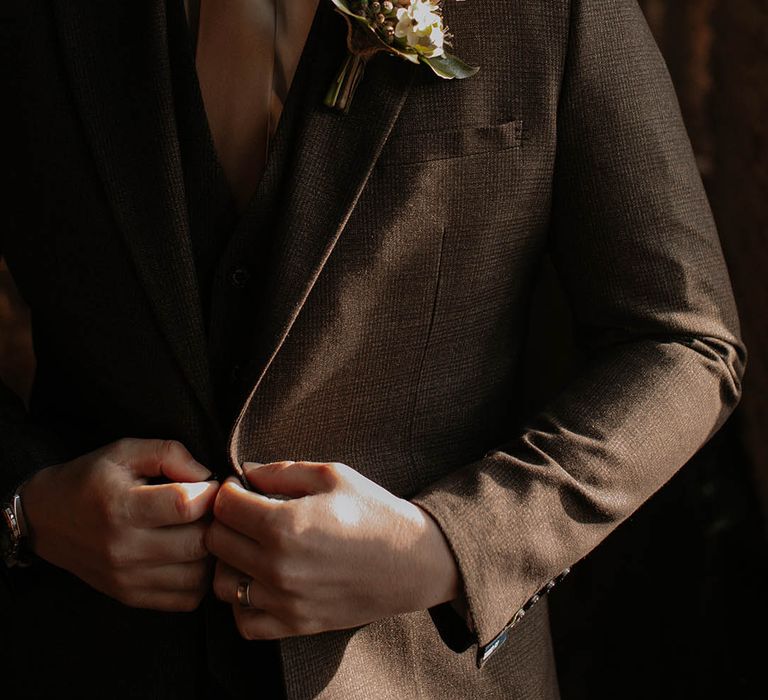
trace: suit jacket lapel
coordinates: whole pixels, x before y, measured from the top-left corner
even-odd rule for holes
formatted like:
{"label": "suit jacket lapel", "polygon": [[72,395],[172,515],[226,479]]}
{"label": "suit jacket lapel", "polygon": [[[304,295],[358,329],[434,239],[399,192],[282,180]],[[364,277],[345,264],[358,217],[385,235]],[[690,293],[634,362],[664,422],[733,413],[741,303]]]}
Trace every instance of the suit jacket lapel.
{"label": "suit jacket lapel", "polygon": [[190,241],[179,147],[176,132],[166,32],[165,3],[161,0],[145,3],[114,0],[95,4],[55,0],[62,45],[74,94],[105,190],[163,331],[186,376],[207,412],[214,417],[204,327]]}
{"label": "suit jacket lapel", "polygon": [[241,421],[258,386],[288,334],[332,251],[367,181],[378,156],[406,98],[418,66],[387,55],[377,55],[369,61],[349,112],[345,114],[326,107],[322,103],[324,95],[346,55],[346,25],[328,0],[321,0],[283,110],[262,179],[253,202],[232,242],[233,250],[243,245],[248,233],[265,221],[272,222],[268,236],[273,237],[266,286],[264,312],[259,330],[259,345],[254,361],[245,371],[252,388],[231,434],[230,451],[233,464],[237,465],[236,449]]}

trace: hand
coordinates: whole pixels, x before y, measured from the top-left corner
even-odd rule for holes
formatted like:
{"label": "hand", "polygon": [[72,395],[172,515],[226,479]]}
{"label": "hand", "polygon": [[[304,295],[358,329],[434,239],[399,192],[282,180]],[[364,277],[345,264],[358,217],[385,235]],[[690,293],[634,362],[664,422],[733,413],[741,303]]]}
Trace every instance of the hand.
{"label": "hand", "polygon": [[[219,491],[214,507],[215,519],[207,534],[207,549],[218,558],[213,590],[221,600],[232,603],[237,627],[245,639],[277,638],[359,626],[380,618],[430,607],[458,596],[459,576],[455,561],[437,524],[418,506],[397,497],[344,464],[284,461],[261,466],[244,464],[249,483],[260,492],[288,495],[293,500],[278,500],[245,490],[235,479],[228,479]],[[249,597],[254,608],[243,608],[236,600],[237,585],[243,578],[252,578]]]}
{"label": "hand", "polygon": [[[200,519],[210,511],[218,489],[217,482],[205,482],[211,472],[194,460],[182,444],[169,440],[122,439],[70,462],[44,469],[25,484],[22,493],[25,514],[31,533],[31,547],[38,556],[74,574],[98,590],[129,606],[171,611],[188,611],[196,608],[210,584],[211,561],[204,543],[207,524]],[[147,485],[147,477],[164,477],[174,483]]]}

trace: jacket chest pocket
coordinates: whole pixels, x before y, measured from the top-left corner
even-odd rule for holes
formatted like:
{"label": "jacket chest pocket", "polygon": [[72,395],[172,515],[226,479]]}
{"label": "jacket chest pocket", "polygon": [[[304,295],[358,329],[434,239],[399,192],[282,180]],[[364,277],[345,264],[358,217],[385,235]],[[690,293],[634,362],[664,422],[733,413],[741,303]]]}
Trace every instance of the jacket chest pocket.
{"label": "jacket chest pocket", "polygon": [[403,127],[387,139],[376,165],[382,167],[430,162],[517,149],[522,146],[522,119],[514,119],[497,124],[463,127],[458,129],[427,131],[408,133],[407,126]]}

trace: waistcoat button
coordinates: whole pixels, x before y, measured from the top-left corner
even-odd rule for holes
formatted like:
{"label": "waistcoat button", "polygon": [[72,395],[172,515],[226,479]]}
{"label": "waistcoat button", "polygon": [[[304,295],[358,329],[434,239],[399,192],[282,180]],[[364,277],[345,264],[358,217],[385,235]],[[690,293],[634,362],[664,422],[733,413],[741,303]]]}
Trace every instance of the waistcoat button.
{"label": "waistcoat button", "polygon": [[233,287],[240,289],[242,289],[246,287],[250,279],[250,274],[247,269],[242,267],[234,269],[230,276],[230,281]]}

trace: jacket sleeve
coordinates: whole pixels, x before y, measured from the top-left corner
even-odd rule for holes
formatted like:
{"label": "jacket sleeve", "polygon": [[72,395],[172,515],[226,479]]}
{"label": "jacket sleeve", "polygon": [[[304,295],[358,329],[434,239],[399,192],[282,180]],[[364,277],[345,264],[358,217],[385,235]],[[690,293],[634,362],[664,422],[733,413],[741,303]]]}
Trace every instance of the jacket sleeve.
{"label": "jacket sleeve", "polygon": [[[36,423],[29,414],[21,398],[17,395],[0,379],[0,505],[6,503],[18,487],[35,472],[48,466],[66,461],[72,458],[72,452],[62,437]],[[3,239],[13,224],[9,206],[3,206],[4,215],[0,222],[0,260],[3,255]],[[0,205],[8,203],[1,196]]]}
{"label": "jacket sleeve", "polygon": [[[62,438],[35,422],[30,416],[21,398],[0,380],[0,504],[5,503],[18,486],[35,472],[47,466],[73,458],[70,450]],[[24,154],[22,138],[5,139],[3,146],[3,160],[0,166],[0,259],[2,259],[12,235],[23,241],[27,197],[21,182]],[[16,65],[16,42],[24,40],[18,27],[19,2],[3,4],[0,10],[0,89],[7,98],[8,109],[0,110],[0,131],[4,134],[19,134],[24,132],[16,121],[21,118],[11,109],[21,80]],[[6,330],[0,326],[0,334]]]}
{"label": "jacket sleeve", "polygon": [[446,604],[430,611],[443,639],[457,652],[476,642],[478,667],[504,642],[511,628],[565,570],[586,555],[659,488],[717,431],[738,403],[746,357],[728,275],[718,237],[669,74],[636,0],[572,0],[569,43],[557,114],[558,141],[553,186],[550,252],[572,309],[577,341],[588,351],[589,363],[551,402],[505,442],[476,461],[434,483],[411,499],[435,518],[451,546],[461,574],[474,633],[463,630],[468,643],[461,643],[459,619]]}
{"label": "jacket sleeve", "polygon": [[0,504],[7,502],[17,488],[28,478],[38,471],[50,465],[61,463],[72,458],[71,452],[65,447],[61,441],[31,421],[20,398],[9,389],[4,383],[0,382]]}

